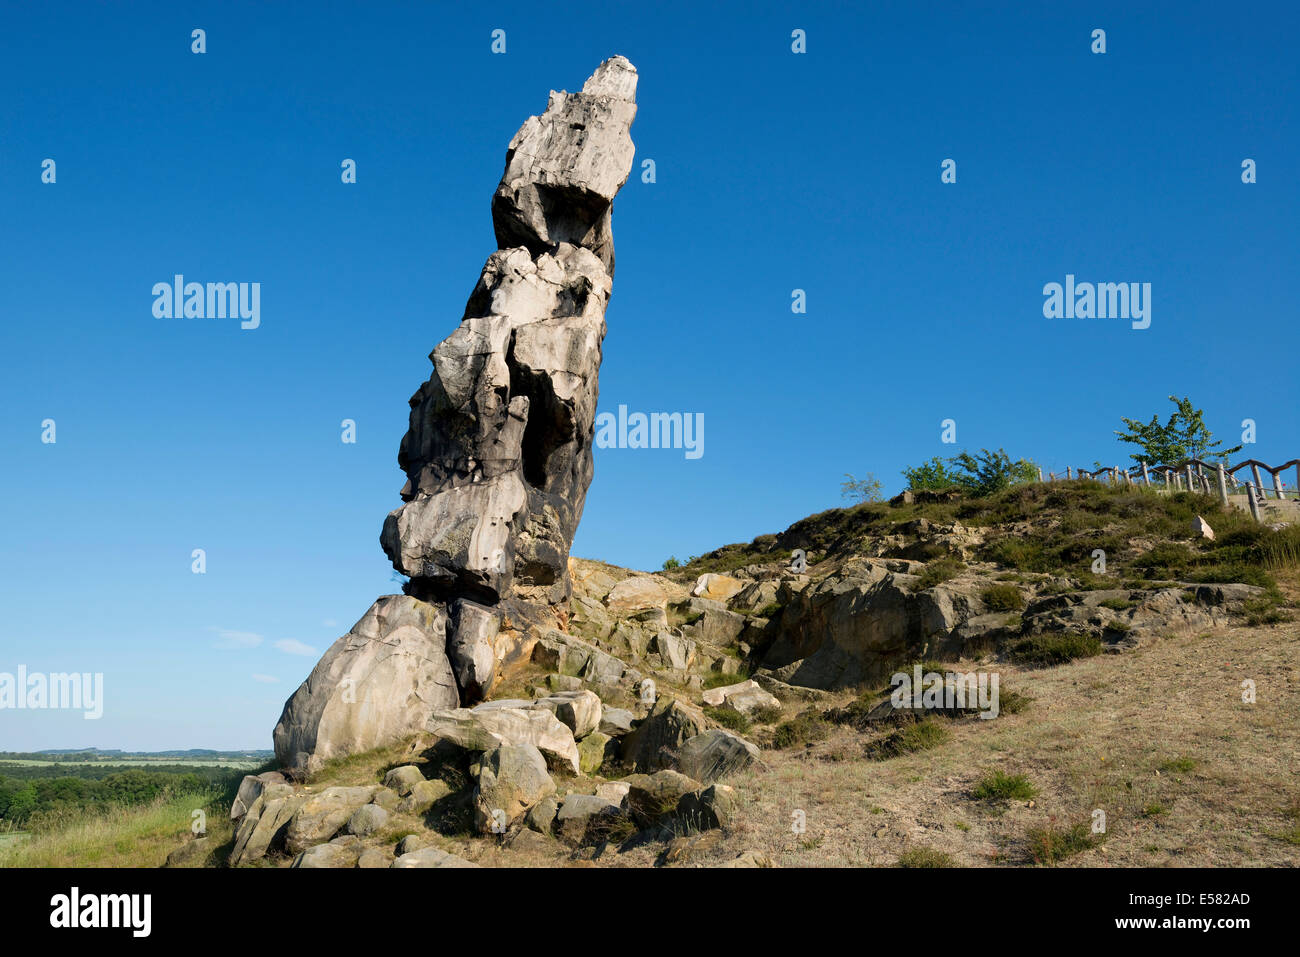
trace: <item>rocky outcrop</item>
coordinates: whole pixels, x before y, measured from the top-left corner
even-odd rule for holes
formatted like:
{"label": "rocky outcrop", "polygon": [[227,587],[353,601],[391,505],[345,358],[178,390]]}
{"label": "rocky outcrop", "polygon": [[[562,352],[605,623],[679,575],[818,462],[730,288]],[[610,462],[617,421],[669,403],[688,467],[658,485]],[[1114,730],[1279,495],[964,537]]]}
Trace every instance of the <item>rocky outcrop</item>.
{"label": "rocky outcrop", "polygon": [[433,374],[411,397],[409,425],[397,458],[407,477],[400,506],[385,519],[380,542],[397,571],[408,577],[403,596],[382,597],[355,628],[333,645],[287,703],[274,735],[277,758],[291,772],[312,772],[331,757],[374,748],[420,730],[429,714],[487,699],[505,667],[528,661],[539,635],[568,621],[568,554],[593,474],[592,452],[601,352],[613,274],[612,201],[630,173],[634,150],[629,131],[635,115],[636,69],[622,56],[603,62],[577,93],[552,92],[545,113],[529,118],[512,139],[490,209],[499,248],[489,256],[458,325],[432,352]]}
{"label": "rocky outcrop", "polygon": [[488,259],[458,329],[433,350],[434,375],[411,397],[410,427],[400,447],[399,463],[408,475],[401,506],[386,519],[380,541],[398,571],[410,577],[408,593],[434,599],[472,598],[491,606],[514,592],[530,600],[559,603],[568,598],[567,556],[592,476],[592,442],[605,309],[612,287],[613,257],[610,204],[630,172],[634,149],[628,132],[635,114],[636,70],[622,57],[604,62],[577,94],[552,93],[545,115],[530,118],[511,141],[505,172],[491,204],[500,249]]}
{"label": "rocky outcrop", "polygon": [[915,577],[891,571],[885,562],[870,560],[848,562],[843,569],[799,590],[784,586],[780,596],[784,606],[778,636],[766,653],[761,664],[782,682],[817,688],[839,688],[884,679],[896,667],[928,650],[932,655],[944,652],[954,629],[965,620],[985,610],[980,600],[949,584],[913,592]]}

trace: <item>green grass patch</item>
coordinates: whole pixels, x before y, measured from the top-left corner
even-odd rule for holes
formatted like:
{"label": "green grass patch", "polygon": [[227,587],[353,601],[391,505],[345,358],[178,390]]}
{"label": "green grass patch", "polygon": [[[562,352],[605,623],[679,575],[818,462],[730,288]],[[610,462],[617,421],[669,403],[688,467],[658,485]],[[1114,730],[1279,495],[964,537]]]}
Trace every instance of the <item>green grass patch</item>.
{"label": "green grass patch", "polygon": [[1102,653],[1102,644],[1099,638],[1087,635],[1066,633],[1036,635],[1018,640],[1008,650],[1008,655],[1013,661],[1044,666],[1060,665],[1077,659],[1095,656]]}
{"label": "green grass patch", "polygon": [[924,847],[910,849],[902,853],[898,859],[897,866],[904,868],[953,868],[959,866],[955,860],[948,854],[933,848]]}
{"label": "green grass patch", "polygon": [[1040,791],[1026,776],[1020,774],[1010,775],[996,769],[982,776],[971,791],[971,795],[975,800],[988,801],[1019,800],[1029,801],[1036,797]]}
{"label": "green grass patch", "polygon": [[1081,852],[1095,847],[1101,843],[1102,835],[1093,834],[1088,823],[1082,822],[1067,828],[1046,827],[1031,829],[1027,834],[1028,850],[1033,861],[1038,864],[1053,864]]}
{"label": "green grass patch", "polygon": [[867,745],[866,754],[869,759],[882,761],[938,747],[950,738],[949,728],[932,718],[927,718],[912,724],[902,727]]}

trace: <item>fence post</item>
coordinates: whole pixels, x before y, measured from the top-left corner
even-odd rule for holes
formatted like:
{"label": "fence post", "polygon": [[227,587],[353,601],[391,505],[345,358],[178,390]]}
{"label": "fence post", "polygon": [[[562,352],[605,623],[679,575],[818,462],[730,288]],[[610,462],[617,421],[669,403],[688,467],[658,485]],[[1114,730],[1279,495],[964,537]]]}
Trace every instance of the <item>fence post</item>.
{"label": "fence post", "polygon": [[1038,480],[1041,484],[1044,480],[1043,477],[1043,471],[1041,467],[1037,467]]}
{"label": "fence post", "polygon": [[1259,490],[1259,494],[1263,496],[1263,486],[1260,471],[1258,465],[1252,464],[1251,467],[1255,487]]}
{"label": "fence post", "polygon": [[1193,469],[1190,463],[1185,466],[1185,472],[1187,483],[1187,489],[1190,494],[1194,489],[1194,476]]}
{"label": "fence post", "polygon": [[1066,471],[1066,476],[1067,480],[1071,480],[1071,467],[1067,466]]}
{"label": "fence post", "polygon": [[1261,522],[1259,504],[1256,498],[1256,487],[1252,484],[1247,482],[1247,494],[1250,511],[1256,522]]}
{"label": "fence post", "polygon": [[1280,472],[1274,472],[1272,473],[1273,484],[1276,496],[1280,501],[1285,499],[1283,487],[1280,477]]}
{"label": "fence post", "polygon": [[1151,484],[1150,474],[1146,463],[1144,461],[1141,466],[1144,483],[1149,488]]}
{"label": "fence post", "polygon": [[1219,495],[1224,506],[1228,506],[1229,502],[1224,467],[1221,461],[1216,465],[1217,473]]}

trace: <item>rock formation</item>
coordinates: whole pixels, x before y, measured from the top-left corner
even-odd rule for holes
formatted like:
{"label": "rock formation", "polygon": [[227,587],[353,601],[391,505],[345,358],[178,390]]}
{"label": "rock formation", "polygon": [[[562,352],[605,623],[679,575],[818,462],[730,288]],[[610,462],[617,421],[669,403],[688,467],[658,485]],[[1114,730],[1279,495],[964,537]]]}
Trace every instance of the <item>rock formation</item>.
{"label": "rock formation", "polygon": [[489,256],[457,328],[432,351],[433,374],[410,399],[410,421],[397,458],[407,477],[400,506],[385,520],[380,541],[396,570],[409,577],[402,596],[381,597],[351,632],[334,644],[287,703],[274,735],[277,758],[288,770],[313,770],[329,757],[365,750],[422,730],[429,714],[486,698],[504,665],[526,659],[541,631],[567,625],[569,593],[568,554],[593,473],[592,451],[601,351],[614,265],[612,200],[630,173],[635,148],[628,133],[635,114],[636,68],[616,56],[602,63],[578,93],[552,92],[545,113],[529,118],[512,139],[491,208],[499,249]]}

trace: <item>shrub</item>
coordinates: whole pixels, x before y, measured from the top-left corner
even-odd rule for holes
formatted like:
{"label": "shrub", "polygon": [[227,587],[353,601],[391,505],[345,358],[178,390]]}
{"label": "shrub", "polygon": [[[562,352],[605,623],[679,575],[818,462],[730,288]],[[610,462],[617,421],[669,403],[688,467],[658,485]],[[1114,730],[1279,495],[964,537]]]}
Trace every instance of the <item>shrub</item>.
{"label": "shrub", "polygon": [[964,572],[967,567],[964,562],[953,558],[941,558],[928,564],[918,576],[917,589],[924,590],[949,580]]}
{"label": "shrub", "polygon": [[773,734],[772,747],[781,750],[789,749],[801,745],[808,745],[826,737],[829,732],[828,724],[815,709],[809,709],[794,718],[779,725]]}
{"label": "shrub", "polygon": [[983,776],[971,791],[973,799],[986,801],[1007,800],[1031,800],[1037,796],[1039,790],[1023,775],[1009,775],[999,770],[995,770]]}
{"label": "shrub", "polygon": [[1082,822],[1065,829],[1058,829],[1049,827],[1032,829],[1027,834],[1029,853],[1036,864],[1050,864],[1096,846],[1102,841],[1101,836],[1092,834],[1089,823]]}
{"label": "shrub", "polygon": [[727,708],[705,707],[704,712],[706,716],[723,727],[740,734],[748,732],[751,726],[751,721],[746,716]]}
{"label": "shrub", "polygon": [[933,848],[923,847],[910,849],[901,854],[897,863],[897,867],[910,868],[951,868],[959,866],[953,858],[948,854]]}
{"label": "shrub", "polygon": [[950,736],[949,729],[932,718],[928,718],[903,727],[886,735],[882,738],[867,745],[866,756],[873,760],[887,760],[907,754],[931,749],[945,743]]}
{"label": "shrub", "polygon": [[999,584],[990,586],[982,591],[981,598],[991,611],[1017,611],[1025,608],[1025,601],[1019,588],[1011,584]]}
{"label": "shrub", "polygon": [[954,488],[958,485],[955,475],[949,470],[946,461],[942,458],[937,456],[915,467],[903,469],[902,474],[906,480],[908,488],[915,491],[942,491]]}
{"label": "shrub", "polygon": [[867,473],[863,479],[856,479],[853,475],[846,473],[845,480],[841,485],[842,497],[861,503],[877,503],[882,501],[881,493],[882,483],[876,479],[872,473]]}
{"label": "shrub", "polygon": [[1037,635],[1019,640],[1007,651],[1012,660],[1031,664],[1048,665],[1058,665],[1080,658],[1096,656],[1102,652],[1102,645],[1100,639],[1088,635],[1068,634]]}
{"label": "shrub", "polygon": [[1037,468],[1032,462],[1022,459],[1012,461],[1003,448],[993,452],[983,448],[977,456],[964,451],[950,460],[957,471],[955,475],[956,484],[975,497],[985,497],[1023,483],[1035,480],[1037,476]]}

